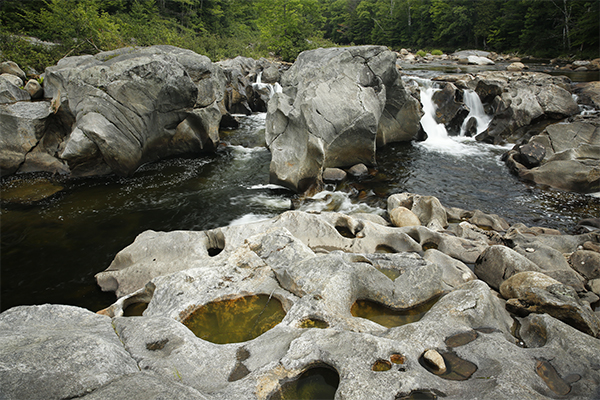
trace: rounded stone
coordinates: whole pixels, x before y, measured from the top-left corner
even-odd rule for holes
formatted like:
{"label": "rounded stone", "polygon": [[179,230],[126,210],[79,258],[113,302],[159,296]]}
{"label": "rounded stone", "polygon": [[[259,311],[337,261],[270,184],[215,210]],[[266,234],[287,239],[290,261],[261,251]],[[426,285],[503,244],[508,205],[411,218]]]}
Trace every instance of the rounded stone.
{"label": "rounded stone", "polygon": [[429,349],[423,355],[424,359],[429,365],[435,369],[437,373],[442,374],[447,370],[444,360],[441,354],[437,350],[433,349]]}
{"label": "rounded stone", "polygon": [[360,163],[355,165],[348,170],[349,174],[355,177],[359,177],[364,176],[368,174],[368,169],[364,164]]}
{"label": "rounded stone", "polygon": [[420,226],[421,222],[417,216],[410,210],[405,207],[400,206],[400,207],[393,208],[389,214],[392,224],[397,227],[416,226]]}

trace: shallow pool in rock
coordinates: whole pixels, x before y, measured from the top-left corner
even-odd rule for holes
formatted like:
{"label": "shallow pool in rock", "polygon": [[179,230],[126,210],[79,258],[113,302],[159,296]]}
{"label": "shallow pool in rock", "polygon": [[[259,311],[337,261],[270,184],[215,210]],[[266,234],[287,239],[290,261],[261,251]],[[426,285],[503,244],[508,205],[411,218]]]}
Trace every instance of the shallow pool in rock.
{"label": "shallow pool in rock", "polygon": [[408,324],[419,321],[441,297],[437,296],[415,307],[404,309],[395,309],[374,301],[361,299],[357,300],[351,307],[351,313],[354,317],[358,317],[368,319],[380,325],[390,328]]}
{"label": "shallow pool in rock", "polygon": [[237,343],[254,339],[277,325],[284,318],[286,314],[280,301],[271,295],[259,294],[231,299],[214,301],[198,307],[182,320],[183,324],[189,328],[194,334],[202,339],[218,344]]}

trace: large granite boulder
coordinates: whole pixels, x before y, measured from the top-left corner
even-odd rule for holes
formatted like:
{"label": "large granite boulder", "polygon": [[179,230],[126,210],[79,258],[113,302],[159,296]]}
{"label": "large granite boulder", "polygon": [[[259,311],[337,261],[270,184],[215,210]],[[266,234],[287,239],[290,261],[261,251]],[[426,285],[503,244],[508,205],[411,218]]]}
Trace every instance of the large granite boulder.
{"label": "large granite boulder", "polygon": [[266,142],[272,153],[270,172],[272,182],[281,184],[297,191],[304,191],[318,179],[325,167],[347,167],[360,163],[372,166],[375,162],[376,145],[396,141],[408,141],[414,139],[419,132],[420,108],[418,102],[404,89],[395,65],[396,55],[382,46],[362,46],[360,47],[319,49],[301,53],[294,64],[281,78],[282,93],[276,93],[269,103],[266,126]]}
{"label": "large granite boulder", "polygon": [[[47,68],[44,84],[45,96],[54,100],[58,109],[63,109],[74,116],[75,122],[63,145],[59,157],[68,163],[72,175],[92,175],[107,169],[121,175],[131,175],[141,164],[172,155],[197,152],[212,148],[218,140],[218,129],[222,113],[220,104],[223,100],[224,78],[220,69],[212,64],[208,58],[190,51],[168,46],[155,46],[141,49],[122,49],[90,56],[63,58],[56,66]],[[99,166],[89,167],[97,162],[101,162]]]}
{"label": "large granite boulder", "polygon": [[[47,69],[44,84],[45,102],[5,105],[0,108],[2,123],[2,139],[0,150],[2,157],[2,173],[46,171],[64,173],[74,177],[114,173],[130,176],[141,164],[171,156],[213,150],[219,139],[219,127],[222,116],[227,113],[224,106],[225,80],[222,70],[207,58],[191,51],[169,46],[154,46],[146,48],[127,48],[85,56],[62,58],[57,65]],[[18,91],[3,77],[0,81],[0,92],[12,96],[11,102],[30,99],[25,90]]]}
{"label": "large granite boulder", "polygon": [[[527,144],[517,146],[504,155],[504,159],[510,170],[524,180],[532,181],[538,184],[565,190],[586,193],[600,192],[600,117],[589,118],[577,116],[567,123],[561,123],[550,125],[540,134],[532,137]],[[539,162],[529,163],[534,148],[540,149],[536,158]]]}

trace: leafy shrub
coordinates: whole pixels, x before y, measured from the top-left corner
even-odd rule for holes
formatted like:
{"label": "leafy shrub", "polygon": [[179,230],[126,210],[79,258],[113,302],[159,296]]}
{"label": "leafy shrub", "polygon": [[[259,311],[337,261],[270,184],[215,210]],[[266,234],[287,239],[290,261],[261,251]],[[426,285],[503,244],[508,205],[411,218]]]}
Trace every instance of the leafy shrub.
{"label": "leafy shrub", "polygon": [[436,50],[431,51],[431,54],[435,56],[439,56],[443,55],[443,52],[440,50],[436,49]]}
{"label": "leafy shrub", "polygon": [[418,50],[420,51],[417,51],[416,55],[421,57],[425,57],[426,56],[426,52],[422,50]]}

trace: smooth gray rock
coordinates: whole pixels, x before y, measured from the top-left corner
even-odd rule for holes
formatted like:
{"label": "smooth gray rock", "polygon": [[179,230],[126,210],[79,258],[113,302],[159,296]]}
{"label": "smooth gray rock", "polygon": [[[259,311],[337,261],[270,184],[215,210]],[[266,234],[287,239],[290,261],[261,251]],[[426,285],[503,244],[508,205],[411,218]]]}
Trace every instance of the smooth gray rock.
{"label": "smooth gray rock", "polygon": [[32,100],[33,99],[38,99],[43,97],[43,89],[42,87],[37,80],[33,79],[30,79],[27,83],[24,88],[30,95]]}
{"label": "smooth gray rock", "polygon": [[375,162],[376,144],[404,140],[412,140],[419,131],[418,120],[420,116],[416,102],[405,90],[395,66],[395,54],[382,46],[363,46],[359,47],[320,49],[301,53],[294,64],[281,78],[282,93],[276,93],[269,103],[266,125],[266,142],[272,153],[272,159],[270,169],[271,181],[301,192],[309,188],[319,176],[324,167],[345,167],[360,163],[372,166]]}
{"label": "smooth gray rock", "polygon": [[527,271],[542,271],[537,265],[520,254],[506,246],[498,245],[493,245],[483,251],[475,264],[474,271],[478,278],[484,281],[493,288],[498,290],[503,282],[512,276],[520,272]]}
{"label": "smooth gray rock", "polygon": [[195,153],[212,149],[218,140],[218,129],[222,113],[220,103],[224,101],[225,78],[220,68],[212,64],[208,58],[190,51],[170,46],[153,46],[139,49],[127,48],[90,56],[71,57],[61,60],[56,66],[48,68],[44,82],[45,97],[52,98],[57,108],[71,115],[74,121],[62,146],[65,150],[59,156],[66,160],[73,176],[91,175],[105,170],[104,165],[94,169],[93,164],[101,157],[110,171],[122,175],[130,175],[142,164],[166,157],[186,153]]}
{"label": "smooth gray rock", "polygon": [[80,397],[120,377],[139,371],[137,363],[125,349],[111,325],[111,319],[77,307],[58,305],[45,305],[41,306],[21,306],[10,309],[0,314],[0,394],[7,399],[60,399]]}
{"label": "smooth gray rock", "polygon": [[179,399],[186,400],[209,400],[211,398],[190,387],[178,382],[177,381],[177,372],[173,370],[174,379],[168,379],[161,375],[145,372],[141,372],[134,374],[124,376],[113,381],[109,384],[92,392],[80,398],[87,400],[103,400],[107,399],[118,400],[129,400],[142,397],[149,400]]}
{"label": "smooth gray rock", "polygon": [[533,121],[540,118],[559,119],[577,114],[579,110],[569,91],[570,81],[564,77],[555,77],[541,73],[494,71],[479,73],[476,78],[468,84],[474,87],[484,103],[491,103],[494,116],[487,130],[476,136],[477,140],[498,144],[508,141],[514,142],[526,133],[521,131]]}

